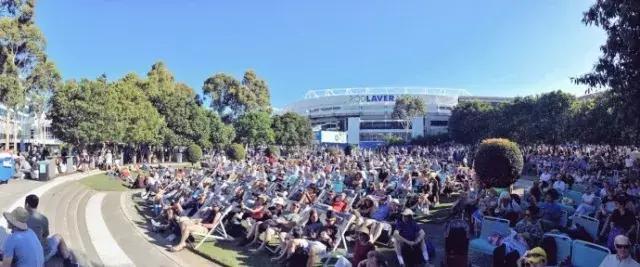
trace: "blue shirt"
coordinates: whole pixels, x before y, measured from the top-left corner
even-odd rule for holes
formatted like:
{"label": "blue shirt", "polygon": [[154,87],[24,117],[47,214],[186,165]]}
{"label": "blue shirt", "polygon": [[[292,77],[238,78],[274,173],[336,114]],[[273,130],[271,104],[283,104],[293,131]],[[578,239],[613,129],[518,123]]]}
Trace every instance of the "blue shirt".
{"label": "blue shirt", "polygon": [[9,236],[5,242],[3,250],[5,258],[13,258],[14,264],[11,266],[22,267],[40,267],[44,266],[44,255],[43,248],[35,233],[30,228],[25,231],[16,230]]}
{"label": "blue shirt", "polygon": [[385,204],[378,206],[378,208],[371,214],[371,218],[378,221],[382,221],[386,220],[389,216],[390,212],[390,207],[386,202]]}
{"label": "blue shirt", "polygon": [[403,219],[399,219],[396,223],[396,229],[399,233],[399,235],[409,241],[414,241],[418,238],[418,234],[421,229],[416,222],[412,220],[408,222],[405,222],[401,220]]}
{"label": "blue shirt", "polygon": [[540,209],[542,212],[542,219],[554,222],[559,223],[560,219],[562,215],[562,208],[556,203],[549,203],[545,202],[540,205]]}

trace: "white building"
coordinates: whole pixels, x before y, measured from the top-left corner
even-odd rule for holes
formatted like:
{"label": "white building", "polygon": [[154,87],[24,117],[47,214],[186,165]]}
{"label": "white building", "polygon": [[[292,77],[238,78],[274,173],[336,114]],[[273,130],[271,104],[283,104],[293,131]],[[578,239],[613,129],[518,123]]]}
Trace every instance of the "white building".
{"label": "white building", "polygon": [[9,134],[9,148],[12,149],[19,148],[21,143],[24,144],[51,145],[58,145],[62,143],[53,137],[50,126],[52,121],[46,119],[46,115],[44,113],[37,115],[26,110],[17,112],[17,114],[13,114],[11,121],[7,124],[6,117],[7,108],[4,105],[0,104],[0,147],[4,148],[7,136]]}
{"label": "white building", "polygon": [[[366,146],[383,143],[387,135],[393,135],[405,138],[405,139],[447,132],[448,122],[452,110],[458,102],[458,97],[471,95],[465,90],[459,89],[425,88],[411,87],[389,87],[387,88],[358,88],[311,90],[306,93],[304,99],[295,102],[285,107],[283,111],[291,111],[308,117],[315,130],[324,130],[343,131],[347,132],[348,143]],[[418,117],[413,119],[408,130],[404,127],[403,121],[391,119],[391,115],[397,98],[408,95],[421,97],[424,101],[426,114],[422,117]]]}

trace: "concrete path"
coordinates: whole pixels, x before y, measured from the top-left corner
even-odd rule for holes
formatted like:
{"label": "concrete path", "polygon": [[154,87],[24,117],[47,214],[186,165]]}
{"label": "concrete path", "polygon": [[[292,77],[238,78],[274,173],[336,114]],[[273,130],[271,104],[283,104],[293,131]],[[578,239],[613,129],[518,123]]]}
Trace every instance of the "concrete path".
{"label": "concrete path", "polygon": [[[148,224],[146,219],[136,211],[132,197],[132,191],[122,192],[97,192],[76,181],[83,178],[101,172],[88,172],[63,177],[47,182],[40,182],[24,180],[12,180],[9,185],[0,185],[0,209],[6,211],[22,205],[27,194],[37,194],[41,198],[39,210],[49,218],[51,234],[60,234],[79,259],[79,263],[83,266],[191,266],[216,266],[213,263],[187,250],[176,253],[172,253],[165,250],[169,243],[161,237],[156,236],[157,240],[147,233]],[[1,218],[0,223],[6,225],[6,221]]]}

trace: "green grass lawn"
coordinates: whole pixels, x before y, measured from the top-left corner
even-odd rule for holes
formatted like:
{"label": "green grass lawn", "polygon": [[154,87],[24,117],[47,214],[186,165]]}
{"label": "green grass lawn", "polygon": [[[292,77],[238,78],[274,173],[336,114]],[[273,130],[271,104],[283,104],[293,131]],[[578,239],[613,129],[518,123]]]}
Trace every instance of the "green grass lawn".
{"label": "green grass lawn", "polygon": [[202,255],[219,264],[225,266],[250,266],[271,267],[282,266],[278,264],[270,262],[271,255],[267,252],[260,252],[255,254],[251,251],[245,248],[235,246],[227,242],[216,242],[216,243],[207,241],[198,249],[197,253]]}
{"label": "green grass lawn", "polygon": [[79,182],[84,185],[95,190],[100,191],[125,191],[129,189],[123,185],[121,181],[116,178],[108,176],[105,174],[97,174],[80,180]]}

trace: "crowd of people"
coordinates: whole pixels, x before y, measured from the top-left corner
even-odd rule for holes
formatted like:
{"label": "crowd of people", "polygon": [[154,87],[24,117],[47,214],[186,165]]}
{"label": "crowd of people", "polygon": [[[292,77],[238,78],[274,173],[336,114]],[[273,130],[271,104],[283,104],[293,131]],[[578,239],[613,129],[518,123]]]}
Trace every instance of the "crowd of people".
{"label": "crowd of people", "polygon": [[[202,168],[122,167],[114,163],[102,166],[111,174],[119,177],[133,187],[141,188],[140,199],[152,216],[150,223],[152,230],[163,234],[172,244],[169,251],[179,251],[189,247],[197,247],[214,238],[233,243],[235,248],[250,250],[254,253],[270,253],[273,261],[288,266],[312,266],[319,261],[335,261],[336,266],[421,266],[435,263],[436,256],[447,266],[466,266],[471,262],[496,266],[547,266],[571,264],[571,258],[559,258],[559,249],[548,233],[605,246],[612,254],[603,258],[600,266],[639,266],[635,260],[640,256],[640,206],[639,155],[636,148],[625,147],[575,145],[522,147],[525,164],[524,174],[533,182],[523,190],[492,188],[480,188],[472,168],[472,148],[458,145],[441,145],[426,147],[393,147],[376,150],[341,150],[318,147],[289,153],[284,157],[253,149],[244,160],[235,161],[217,153],[202,162]],[[19,259],[34,247],[42,248],[43,253],[28,259],[38,262],[56,254],[67,260],[69,253],[61,236],[48,236],[46,217],[36,212],[38,201],[30,196],[25,203],[26,210],[19,209],[4,214],[14,233],[2,250],[5,261]],[[444,227],[444,255],[437,255],[423,220],[442,199],[456,200]],[[481,235],[486,221],[497,217],[508,223],[510,233],[494,232],[485,237]],[[473,241],[483,237],[493,248],[488,263],[474,256]],[[384,248],[395,252],[395,258],[383,257]],[[586,219],[596,223],[594,228],[580,222]],[[346,251],[335,258],[335,251]]]}
{"label": "crowd of people", "polygon": [[[464,266],[469,262],[469,241],[478,237],[485,217],[508,219],[512,234],[504,236],[493,234],[488,240],[495,248],[491,256],[494,266],[514,266],[528,262],[530,266],[564,264],[569,259],[556,259],[554,248],[544,236],[547,232],[604,245],[616,254],[625,255],[620,250],[624,243],[637,244],[639,232],[636,217],[640,208],[640,184],[637,180],[638,170],[637,151],[630,147],[588,146],[575,145],[523,147],[526,174],[534,174],[534,184],[518,195],[515,191],[478,187],[473,173],[469,147],[450,145],[427,147],[392,147],[387,150],[364,150],[342,153],[324,149],[316,149],[281,157],[254,152],[244,161],[233,161],[220,154],[210,158],[202,169],[158,169],[136,180],[136,185],[145,189],[143,197],[154,214],[152,222],[155,230],[164,233],[176,242],[169,250],[178,251],[188,246],[198,246],[197,237],[219,233],[223,239],[234,240],[242,249],[255,247],[257,252],[268,251],[275,256],[271,259],[289,266],[310,266],[338,248],[346,249],[347,253],[338,258],[338,266],[381,266],[390,262],[380,256],[379,248],[387,246],[395,251],[397,263],[403,266],[420,266],[433,261],[435,251],[420,221],[444,197],[454,195],[459,196],[445,230],[445,255],[441,259],[450,266]],[[592,237],[583,226],[576,223],[578,216],[588,216],[600,221],[597,236]],[[571,192],[580,192],[577,198],[570,196]]]}

